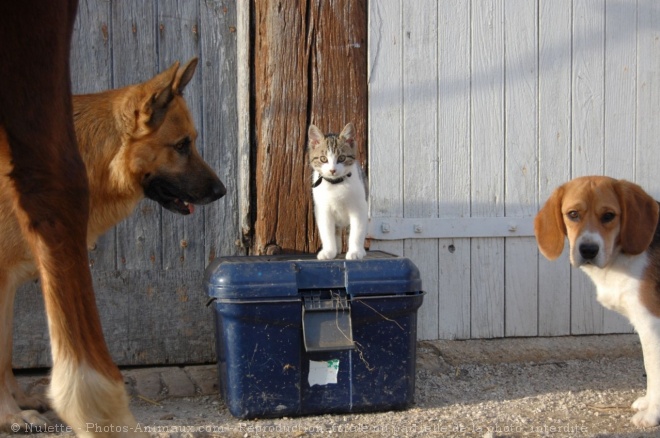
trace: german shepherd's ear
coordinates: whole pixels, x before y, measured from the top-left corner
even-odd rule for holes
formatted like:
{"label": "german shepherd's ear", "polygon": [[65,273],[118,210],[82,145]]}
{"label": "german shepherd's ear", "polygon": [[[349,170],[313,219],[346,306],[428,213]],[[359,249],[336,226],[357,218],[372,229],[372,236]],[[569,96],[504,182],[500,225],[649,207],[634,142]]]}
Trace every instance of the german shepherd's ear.
{"label": "german shepherd's ear", "polygon": [[169,68],[155,77],[150,81],[156,90],[144,104],[141,111],[145,121],[146,126],[155,131],[163,121],[168,109],[170,103],[176,95],[181,95],[183,90],[193,77],[197,65],[198,59],[193,57],[183,68],[179,69],[179,62],[176,62]]}
{"label": "german shepherd's ear", "polygon": [[165,71],[157,75],[145,84],[154,91],[151,95],[142,105],[140,112],[140,119],[151,131],[156,130],[162,123],[167,112],[167,108],[169,104],[173,99],[175,95],[173,91],[172,86],[176,78],[177,71],[179,66],[179,62],[175,62],[172,66]]}
{"label": "german shepherd's ear", "polygon": [[172,85],[173,91],[178,94],[181,94],[186,85],[190,82],[195,72],[198,62],[198,58],[194,57],[182,68],[178,70],[174,81]]}
{"label": "german shepherd's ear", "polygon": [[540,252],[549,260],[554,260],[560,256],[563,250],[565,242],[565,237],[567,233],[562,214],[561,209],[564,188],[561,186],[555,190],[535,218],[534,223],[534,230]]}

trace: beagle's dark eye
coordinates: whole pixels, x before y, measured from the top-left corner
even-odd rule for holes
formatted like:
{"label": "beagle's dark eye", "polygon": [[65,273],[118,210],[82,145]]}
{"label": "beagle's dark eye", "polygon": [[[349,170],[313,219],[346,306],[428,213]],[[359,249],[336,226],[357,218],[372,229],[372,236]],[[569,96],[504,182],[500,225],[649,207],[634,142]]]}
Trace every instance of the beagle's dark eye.
{"label": "beagle's dark eye", "polygon": [[178,153],[182,154],[186,154],[189,152],[190,146],[192,142],[190,138],[189,137],[185,137],[185,138],[176,144],[175,143],[174,148]]}
{"label": "beagle's dark eye", "polygon": [[603,214],[601,218],[601,222],[604,224],[608,223],[614,220],[616,216],[615,213],[611,212],[606,212],[608,213]]}
{"label": "beagle's dark eye", "polygon": [[567,213],[568,218],[572,221],[578,221],[580,218],[579,212],[572,210]]}

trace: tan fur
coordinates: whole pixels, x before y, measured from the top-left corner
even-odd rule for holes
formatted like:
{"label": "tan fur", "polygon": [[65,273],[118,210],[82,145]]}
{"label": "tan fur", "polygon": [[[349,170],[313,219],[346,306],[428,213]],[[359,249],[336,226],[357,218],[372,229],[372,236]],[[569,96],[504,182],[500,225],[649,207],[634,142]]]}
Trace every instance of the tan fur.
{"label": "tan fur", "polygon": [[[213,171],[202,159],[195,146],[197,132],[181,92],[193,75],[197,62],[195,57],[180,69],[178,63],[146,82],[120,89],[94,94],[73,96],[73,109],[75,129],[79,150],[86,167],[89,186],[89,215],[87,230],[87,242],[90,246],[103,233],[131,214],[137,203],[144,198],[147,187],[154,187],[157,200],[159,184],[148,185],[155,180],[168,182],[168,190],[174,187],[182,198],[162,206],[184,214],[192,213],[192,203],[209,203],[225,194],[224,187]],[[121,376],[109,356],[99,327],[87,326],[87,318],[75,316],[90,314],[96,311],[92,295],[85,297],[45,295],[53,357],[53,384],[50,392],[52,405],[67,423],[78,428],[78,435],[88,435],[80,428],[87,422],[118,426],[129,426],[135,423],[127,407],[127,400]],[[19,406],[24,409],[43,409],[46,404],[41,400],[29,398],[20,390],[11,371],[13,305],[16,288],[24,282],[36,277],[38,265],[33,261],[33,248],[39,248],[42,243],[25,241],[22,232],[23,225],[29,227],[29,220],[16,204],[13,181],[7,176],[13,171],[12,158],[5,132],[0,128],[0,280],[0,429],[11,422],[45,422],[35,411],[20,411]],[[62,261],[43,258],[40,263],[57,268]],[[135,436],[135,434],[107,433],[100,436]],[[66,280],[76,289],[76,277]],[[80,326],[71,328],[72,319]],[[50,286],[42,278],[44,289]],[[88,285],[80,285],[81,290],[88,289]]]}
{"label": "tan fur", "polygon": [[[589,176],[573,179],[555,190],[535,218],[535,233],[541,253],[549,259],[554,260],[561,254],[566,236],[571,244],[571,260],[573,261],[576,239],[586,232],[593,232],[603,237],[607,261],[620,250],[625,254],[639,254],[649,246],[652,240],[658,217],[658,204],[637,185],[626,181],[600,176]],[[613,221],[604,221],[603,216],[607,213],[615,214]],[[568,214],[577,214],[580,220],[571,220]]]}

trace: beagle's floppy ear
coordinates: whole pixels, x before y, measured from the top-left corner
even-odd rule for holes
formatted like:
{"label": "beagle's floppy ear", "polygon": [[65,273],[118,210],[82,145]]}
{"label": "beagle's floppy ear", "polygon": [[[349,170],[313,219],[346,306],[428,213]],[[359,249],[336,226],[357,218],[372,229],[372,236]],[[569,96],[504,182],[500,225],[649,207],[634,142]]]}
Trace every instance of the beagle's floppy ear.
{"label": "beagle's floppy ear", "polygon": [[621,228],[619,237],[622,253],[634,255],[639,254],[646,250],[651,243],[658,224],[659,210],[659,204],[639,186],[633,183],[623,180],[619,180],[615,185],[615,190],[617,194],[621,208]]}
{"label": "beagle's floppy ear", "polygon": [[540,252],[549,260],[554,260],[560,256],[563,251],[566,233],[566,228],[563,219],[561,208],[564,187],[562,186],[555,190],[542,208],[535,217],[534,226],[535,235]]}

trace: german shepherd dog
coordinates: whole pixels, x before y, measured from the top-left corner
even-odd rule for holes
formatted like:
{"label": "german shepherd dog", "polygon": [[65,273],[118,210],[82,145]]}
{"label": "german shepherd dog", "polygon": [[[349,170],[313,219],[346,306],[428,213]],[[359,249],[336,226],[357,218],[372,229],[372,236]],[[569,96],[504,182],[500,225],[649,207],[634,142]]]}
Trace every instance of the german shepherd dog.
{"label": "german shepherd dog", "polygon": [[80,436],[149,436],[136,432],[121,374],[112,360],[103,337],[88,264],[87,245],[131,213],[138,202],[145,196],[178,213],[191,214],[195,204],[207,204],[225,195],[225,187],[195,149],[196,129],[181,93],[194,74],[197,60],[193,59],[181,69],[177,63],[145,83],[100,93],[71,97],[68,61],[71,35],[77,6],[76,1],[43,2],[38,0],[22,0],[18,2],[0,2],[0,167],[0,381],[0,432],[19,425],[47,423],[38,411],[47,407],[43,400],[25,395],[12,374],[12,332],[14,295],[19,284],[40,275],[48,322],[53,362],[49,400],[56,413]]}

